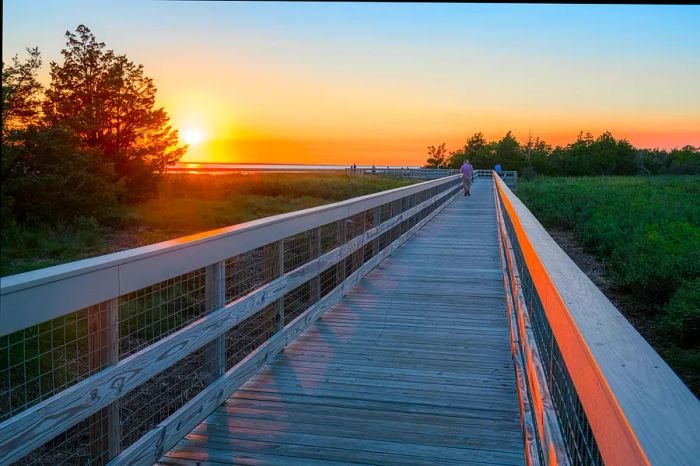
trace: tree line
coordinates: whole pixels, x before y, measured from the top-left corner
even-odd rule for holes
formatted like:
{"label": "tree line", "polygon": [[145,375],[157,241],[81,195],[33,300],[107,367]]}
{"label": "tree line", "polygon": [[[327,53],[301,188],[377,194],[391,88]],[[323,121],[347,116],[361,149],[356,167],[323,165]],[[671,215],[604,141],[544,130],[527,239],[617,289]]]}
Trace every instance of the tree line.
{"label": "tree line", "polygon": [[187,149],[179,144],[178,132],[170,126],[167,112],[155,105],[156,87],[152,79],[144,75],[144,66],[135,64],[126,57],[106,48],[85,25],[79,25],[74,32],[66,31],[66,45],[61,51],[62,60],[50,63],[50,82],[45,89],[37,79],[43,63],[38,48],[28,48],[24,60],[15,55],[11,64],[2,63],[2,127],[1,188],[3,225],[69,222],[79,217],[93,218],[101,222],[109,222],[117,218],[120,206],[148,198],[155,192],[158,177],[167,166],[179,160]]}
{"label": "tree line", "polygon": [[654,174],[700,174],[700,147],[686,146],[679,149],[668,150],[635,148],[626,139],[616,139],[609,131],[595,137],[589,133],[580,133],[575,142],[562,146],[553,147],[538,137],[534,138],[530,137],[521,143],[509,132],[498,141],[487,141],[482,132],[476,133],[468,139],[462,148],[448,153],[445,142],[438,146],[428,146],[426,168],[459,168],[466,159],[477,169],[492,169],[498,162],[504,170],[516,170],[526,178],[537,175],[560,176],[588,176]]}

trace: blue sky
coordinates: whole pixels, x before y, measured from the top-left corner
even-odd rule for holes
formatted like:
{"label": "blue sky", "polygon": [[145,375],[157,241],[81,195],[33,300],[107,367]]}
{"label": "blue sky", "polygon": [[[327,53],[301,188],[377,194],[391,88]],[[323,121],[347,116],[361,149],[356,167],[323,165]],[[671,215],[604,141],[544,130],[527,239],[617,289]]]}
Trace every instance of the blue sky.
{"label": "blue sky", "polygon": [[[637,144],[667,147],[700,142],[700,6],[451,4],[231,2],[147,2],[3,1],[3,61],[31,45],[39,46],[46,62],[59,59],[65,31],[84,23],[109,47],[144,65],[159,87],[159,99],[180,126],[201,125],[211,139],[242,138],[311,139],[409,141],[422,154],[425,145],[447,141],[453,145],[479,130],[494,138],[510,129],[521,138],[530,131],[556,143],[572,140],[579,131],[601,132],[606,129]],[[408,144],[391,150],[406,151]],[[49,79],[46,66],[41,79]]]}

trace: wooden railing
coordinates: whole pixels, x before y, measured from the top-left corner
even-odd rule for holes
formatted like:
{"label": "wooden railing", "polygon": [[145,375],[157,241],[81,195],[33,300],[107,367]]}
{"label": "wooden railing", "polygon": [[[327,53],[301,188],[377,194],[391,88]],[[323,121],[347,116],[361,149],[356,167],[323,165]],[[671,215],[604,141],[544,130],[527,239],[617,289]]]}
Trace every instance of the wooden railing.
{"label": "wooden railing", "polygon": [[[459,174],[459,169],[441,169],[419,168],[405,168],[375,167],[374,169],[370,168],[359,168],[355,170],[348,168],[345,169],[345,173],[351,175],[377,175],[395,177],[421,179],[434,179]],[[502,171],[501,177],[511,189],[515,189],[517,182],[517,171]],[[474,170],[474,178],[486,176],[491,177],[491,170]]]}
{"label": "wooden railing", "polygon": [[435,179],[458,174],[460,170],[452,169],[407,168],[383,167],[368,168],[367,167],[354,169],[346,168],[345,173],[349,175],[377,175],[391,177],[396,177],[414,179]]}
{"label": "wooden railing", "polygon": [[280,215],[132,250],[3,278],[0,284],[0,355],[8,364],[0,370],[0,463],[89,464],[152,464],[323,313],[338,300],[367,273],[435,215],[461,190],[460,176],[451,176],[321,207]]}
{"label": "wooden railing", "polygon": [[507,298],[513,356],[515,362],[528,464],[685,465],[697,464],[700,460],[700,403],[668,366],[600,291],[558,246],[534,217],[494,172],[494,195],[496,200],[502,261]]}

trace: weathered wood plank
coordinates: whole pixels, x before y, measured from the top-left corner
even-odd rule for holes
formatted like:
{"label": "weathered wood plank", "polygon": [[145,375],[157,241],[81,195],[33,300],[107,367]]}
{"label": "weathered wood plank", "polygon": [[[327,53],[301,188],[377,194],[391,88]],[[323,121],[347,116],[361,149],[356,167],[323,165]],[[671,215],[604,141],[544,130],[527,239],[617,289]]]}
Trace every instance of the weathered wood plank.
{"label": "weathered wood plank", "polygon": [[[410,246],[399,249],[356,286],[344,291],[345,297],[252,378],[173,449],[164,458],[218,460],[244,453],[280,455],[298,461],[313,459],[382,464],[523,464],[525,460],[515,376],[510,350],[507,309],[505,304],[493,200],[489,183],[476,183],[471,197],[452,203],[414,235]],[[477,248],[465,246],[476,240]]]}
{"label": "weathered wood plank", "polygon": [[[210,385],[157,427],[158,435],[150,435],[138,441],[115,460],[115,464],[126,461],[132,464],[150,464],[166,450],[170,448],[208,414],[224,401],[228,395],[235,391],[254,373],[307,329],[319,316],[333,305],[361,279],[440,211],[435,211],[407,232],[345,279],[342,283],[269,339],[221,377]],[[286,291],[292,289],[284,275]]]}

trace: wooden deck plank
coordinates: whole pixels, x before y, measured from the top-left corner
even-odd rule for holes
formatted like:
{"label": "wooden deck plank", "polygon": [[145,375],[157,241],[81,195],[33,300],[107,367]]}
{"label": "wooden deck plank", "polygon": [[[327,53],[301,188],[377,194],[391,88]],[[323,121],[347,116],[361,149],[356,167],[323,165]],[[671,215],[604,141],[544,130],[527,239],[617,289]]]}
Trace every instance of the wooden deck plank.
{"label": "wooden deck plank", "polygon": [[497,240],[497,228],[490,180],[478,180],[469,198],[459,197],[398,250],[365,277],[348,295],[264,368],[160,460],[163,465],[212,464],[524,464],[524,455]]}

